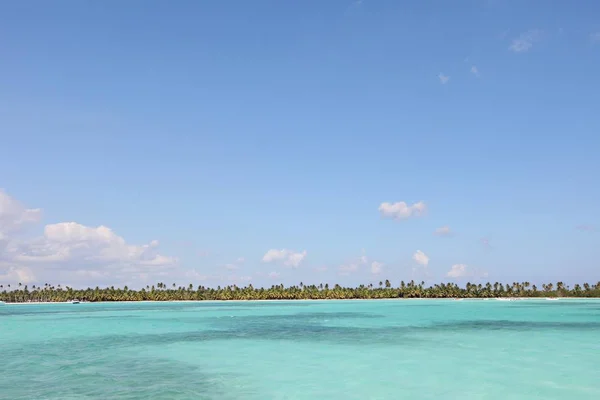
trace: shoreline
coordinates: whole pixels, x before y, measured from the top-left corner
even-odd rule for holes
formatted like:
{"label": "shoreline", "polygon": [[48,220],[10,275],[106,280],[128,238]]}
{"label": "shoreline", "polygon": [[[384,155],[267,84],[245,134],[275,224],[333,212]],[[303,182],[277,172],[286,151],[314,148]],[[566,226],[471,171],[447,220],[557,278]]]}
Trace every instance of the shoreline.
{"label": "shoreline", "polygon": [[[600,298],[592,297],[527,297],[523,298],[509,297],[501,297],[499,298],[389,298],[367,299],[267,299],[245,300],[151,300],[129,301],[103,301],[91,302],[83,301],[74,305],[89,304],[144,303],[240,303],[277,302],[324,302],[347,301],[473,301],[477,302],[489,300],[502,301],[528,301],[537,300],[539,301],[556,299],[561,300],[591,300],[600,301]],[[70,302],[0,302],[3,305],[64,305],[71,304]]]}

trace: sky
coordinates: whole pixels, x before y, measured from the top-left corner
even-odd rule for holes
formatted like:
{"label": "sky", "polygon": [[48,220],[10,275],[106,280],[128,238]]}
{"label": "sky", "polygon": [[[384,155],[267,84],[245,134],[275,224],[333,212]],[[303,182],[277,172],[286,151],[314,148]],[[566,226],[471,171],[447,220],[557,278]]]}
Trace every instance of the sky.
{"label": "sky", "polygon": [[600,4],[596,1],[467,0],[445,1],[340,0],[288,2],[274,1],[58,0],[51,2],[26,0],[0,2],[0,283],[143,287],[157,282],[211,286],[338,283],[342,285],[377,284],[380,280],[440,282],[595,282],[600,280],[600,73]]}

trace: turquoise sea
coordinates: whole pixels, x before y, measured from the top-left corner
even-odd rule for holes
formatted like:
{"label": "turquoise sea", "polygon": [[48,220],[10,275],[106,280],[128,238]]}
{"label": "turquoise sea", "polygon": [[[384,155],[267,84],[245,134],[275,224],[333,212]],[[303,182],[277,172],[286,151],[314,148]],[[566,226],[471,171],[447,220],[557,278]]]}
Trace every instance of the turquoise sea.
{"label": "turquoise sea", "polygon": [[281,302],[208,302],[0,305],[0,399],[291,399],[600,399],[600,300],[525,300],[512,302],[472,300],[299,301]]}

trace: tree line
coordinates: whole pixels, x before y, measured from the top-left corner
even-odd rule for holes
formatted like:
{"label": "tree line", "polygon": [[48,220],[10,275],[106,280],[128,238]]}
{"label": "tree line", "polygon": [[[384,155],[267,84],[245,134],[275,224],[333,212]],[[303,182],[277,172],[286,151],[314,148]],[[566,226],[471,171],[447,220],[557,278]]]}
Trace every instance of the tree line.
{"label": "tree line", "polygon": [[379,286],[371,284],[354,287],[343,287],[337,284],[332,286],[328,284],[310,285],[301,284],[292,286],[276,285],[266,288],[249,285],[242,287],[235,285],[214,288],[202,286],[194,287],[191,283],[187,286],[167,285],[162,282],[136,290],[127,287],[119,288],[114,287],[78,289],[66,286],[45,284],[42,286],[17,284],[12,286],[0,284],[0,302],[64,302],[76,300],[91,302],[136,301],[218,300],[293,300],[312,299],[316,300],[335,299],[435,298],[509,298],[526,297],[530,298],[541,297],[600,297],[600,281],[594,285],[586,283],[570,287],[562,282],[542,284],[540,288],[527,282],[514,282],[510,284],[503,284],[498,282],[482,284],[468,283],[462,287],[452,283],[441,283],[426,287],[424,282],[417,283],[413,281],[407,282],[402,281],[398,287],[393,287],[389,280],[379,282]]}

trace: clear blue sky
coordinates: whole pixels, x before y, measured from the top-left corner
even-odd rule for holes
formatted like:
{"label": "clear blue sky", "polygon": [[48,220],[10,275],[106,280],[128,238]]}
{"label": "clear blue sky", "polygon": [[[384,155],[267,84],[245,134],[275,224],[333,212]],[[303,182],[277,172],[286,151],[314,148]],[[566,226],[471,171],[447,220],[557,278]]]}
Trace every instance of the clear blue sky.
{"label": "clear blue sky", "polygon": [[[81,263],[82,283],[131,283],[147,280],[211,285],[248,282],[259,285],[324,282],[350,284],[429,277],[430,282],[446,280],[453,265],[466,264],[469,272],[459,279],[530,280],[600,281],[600,72],[600,4],[596,1],[510,1],[496,0],[442,1],[149,1],[21,1],[0,2],[0,189],[26,207],[44,209],[39,224],[10,232],[13,248],[35,257],[39,248],[68,250],[70,263],[24,262],[13,250],[0,265],[0,276],[14,277],[18,268],[26,268],[33,281],[52,278],[55,271],[74,271],[74,244],[93,239],[85,237],[41,244],[44,226],[70,222],[93,228],[104,224],[129,244],[139,246],[158,239],[160,255],[178,258],[169,268],[119,273],[119,257],[111,257],[110,265]],[[378,209],[382,202],[425,203],[427,213],[400,220],[385,218]],[[287,249],[279,260],[262,261],[269,249]],[[288,254],[307,252],[295,269],[286,262]],[[430,258],[426,267],[412,259],[418,249]],[[447,225],[454,235],[433,235],[436,229]],[[379,274],[373,274],[372,261],[384,264]]]}

